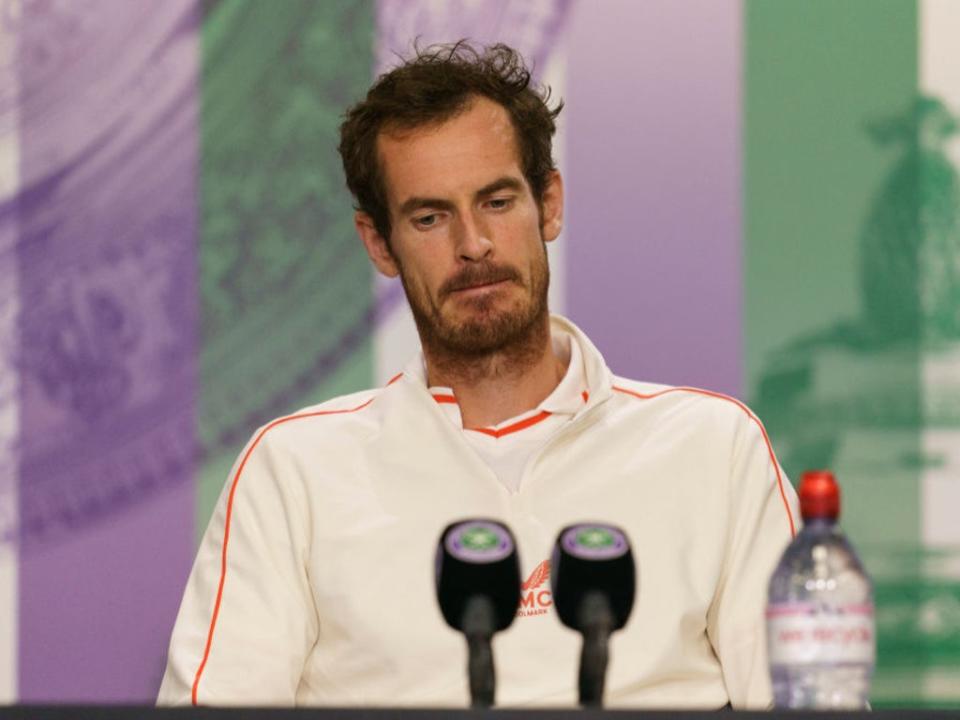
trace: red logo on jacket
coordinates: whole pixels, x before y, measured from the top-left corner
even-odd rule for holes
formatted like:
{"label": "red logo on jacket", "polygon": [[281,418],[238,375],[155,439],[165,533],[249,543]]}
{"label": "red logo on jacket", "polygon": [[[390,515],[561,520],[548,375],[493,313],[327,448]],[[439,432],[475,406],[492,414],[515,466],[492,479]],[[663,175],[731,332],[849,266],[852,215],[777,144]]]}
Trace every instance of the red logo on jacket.
{"label": "red logo on jacket", "polygon": [[549,580],[550,568],[550,560],[544,560],[534,569],[526,581],[522,583],[520,604],[517,613],[517,617],[522,617],[547,614],[553,603],[550,588],[541,588]]}

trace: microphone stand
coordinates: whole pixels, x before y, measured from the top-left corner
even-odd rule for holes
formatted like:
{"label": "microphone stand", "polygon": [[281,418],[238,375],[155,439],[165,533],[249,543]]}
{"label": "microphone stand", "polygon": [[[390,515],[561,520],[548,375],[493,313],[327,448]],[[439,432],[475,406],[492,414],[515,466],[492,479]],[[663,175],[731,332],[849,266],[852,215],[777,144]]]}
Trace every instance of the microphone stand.
{"label": "microphone stand", "polygon": [[493,706],[495,691],[495,675],[491,641],[495,625],[495,611],[492,601],[485,595],[473,595],[465,604],[462,627],[467,640],[468,650],[468,673],[472,708],[486,708]]}
{"label": "microphone stand", "polygon": [[605,679],[609,656],[609,640],[614,624],[613,614],[606,594],[594,591],[584,595],[580,609],[580,626],[583,637],[579,676],[579,692],[580,704],[585,707],[602,707]]}

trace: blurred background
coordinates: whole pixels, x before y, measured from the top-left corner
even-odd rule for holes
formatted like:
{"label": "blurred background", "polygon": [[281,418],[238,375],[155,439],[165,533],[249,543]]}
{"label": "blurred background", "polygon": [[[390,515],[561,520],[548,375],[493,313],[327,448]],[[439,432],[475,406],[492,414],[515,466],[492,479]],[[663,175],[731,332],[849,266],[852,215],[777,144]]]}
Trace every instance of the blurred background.
{"label": "blurred background", "polygon": [[765,421],[782,463],[795,480],[804,468],[832,467],[844,488],[843,523],[876,582],[879,651],[873,706],[960,706],[960,46],[960,4],[951,0],[322,0],[0,0],[0,702],[152,702],[160,683],[169,635],[195,547],[235,457],[257,425],[311,403],[386,381],[417,348],[400,287],[375,278],[354,232],[336,146],[340,113],[413,44],[469,38],[515,45],[534,64],[536,76],[566,100],[556,150],[569,192],[565,234],[552,249],[552,306],[585,328],[618,374],[652,381],[705,387],[744,398]]}

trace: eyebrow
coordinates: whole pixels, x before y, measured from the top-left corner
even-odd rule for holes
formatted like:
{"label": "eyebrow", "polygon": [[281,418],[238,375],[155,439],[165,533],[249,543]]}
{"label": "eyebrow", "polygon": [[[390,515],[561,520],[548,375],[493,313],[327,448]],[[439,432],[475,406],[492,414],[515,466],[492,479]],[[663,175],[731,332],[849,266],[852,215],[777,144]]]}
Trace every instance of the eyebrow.
{"label": "eyebrow", "polygon": [[[454,210],[454,205],[451,201],[439,198],[417,197],[411,197],[402,203],[399,210],[400,216],[406,216],[422,208],[428,208],[440,210]],[[481,188],[474,193],[475,200],[482,200],[498,192],[505,190],[521,191],[523,187],[522,181],[515,177],[505,176],[495,180]]]}

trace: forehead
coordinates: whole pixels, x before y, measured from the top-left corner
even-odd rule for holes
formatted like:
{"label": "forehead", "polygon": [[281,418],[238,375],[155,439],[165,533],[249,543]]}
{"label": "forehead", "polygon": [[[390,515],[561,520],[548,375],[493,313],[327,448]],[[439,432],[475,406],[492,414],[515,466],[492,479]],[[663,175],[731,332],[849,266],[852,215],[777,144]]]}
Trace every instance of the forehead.
{"label": "forehead", "polygon": [[508,113],[504,107],[486,98],[472,100],[465,110],[446,121],[412,129],[381,132],[377,140],[378,155],[385,181],[389,205],[394,208],[410,197],[446,198],[474,191],[503,176],[514,176],[523,181],[515,132]]}

